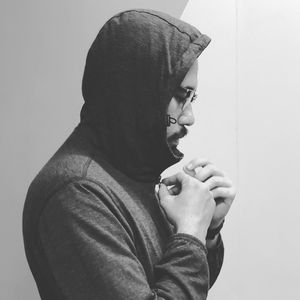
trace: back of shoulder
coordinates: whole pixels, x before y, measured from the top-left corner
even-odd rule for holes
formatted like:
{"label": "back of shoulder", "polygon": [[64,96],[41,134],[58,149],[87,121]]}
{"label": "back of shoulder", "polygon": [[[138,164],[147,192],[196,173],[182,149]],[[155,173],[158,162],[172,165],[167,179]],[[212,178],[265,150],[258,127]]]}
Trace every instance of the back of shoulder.
{"label": "back of shoulder", "polygon": [[[102,181],[108,176],[100,175],[104,172],[100,165],[94,162],[91,156],[87,155],[78,154],[71,151],[67,151],[62,146],[45,165],[34,179],[30,185],[27,193],[24,208],[23,215],[25,218],[36,219],[39,217],[42,211],[48,204],[50,200],[58,197],[59,194],[61,198],[65,194],[73,194],[73,197],[88,193],[92,194],[93,193],[100,195],[101,193],[107,197],[107,193],[104,192],[106,183]],[[89,169],[94,169],[92,178]]]}

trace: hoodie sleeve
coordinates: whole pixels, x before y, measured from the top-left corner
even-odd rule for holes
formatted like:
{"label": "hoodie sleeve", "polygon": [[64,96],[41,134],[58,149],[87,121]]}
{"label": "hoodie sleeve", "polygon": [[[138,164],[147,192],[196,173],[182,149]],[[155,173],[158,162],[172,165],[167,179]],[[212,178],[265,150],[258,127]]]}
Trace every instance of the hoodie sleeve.
{"label": "hoodie sleeve", "polygon": [[58,294],[64,295],[63,299],[82,300],[122,300],[152,300],[196,299],[201,300],[206,299],[209,285],[209,273],[206,249],[200,241],[192,236],[184,234],[176,234],[172,236],[160,260],[154,267],[154,281],[149,282],[142,265],[137,257],[133,236],[130,230],[116,214],[105,193],[98,193],[79,182],[70,184],[51,198],[42,213],[39,223],[39,233],[42,250]]}
{"label": "hoodie sleeve", "polygon": [[224,246],[223,241],[221,236],[220,234],[216,245],[214,248],[208,250],[208,253],[207,258],[209,267],[210,283],[210,288],[212,287],[216,280],[221,270],[223,264],[224,256]]}

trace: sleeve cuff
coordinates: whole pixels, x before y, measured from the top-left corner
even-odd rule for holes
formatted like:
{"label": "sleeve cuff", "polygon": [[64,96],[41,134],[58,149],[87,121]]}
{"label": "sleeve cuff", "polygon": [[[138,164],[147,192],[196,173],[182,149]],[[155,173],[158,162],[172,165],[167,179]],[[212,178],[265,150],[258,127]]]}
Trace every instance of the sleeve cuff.
{"label": "sleeve cuff", "polygon": [[211,248],[208,249],[208,252],[212,253],[213,252],[217,252],[223,247],[223,243],[221,233],[219,233],[216,244]]}
{"label": "sleeve cuff", "polygon": [[173,243],[177,243],[176,244],[179,242],[186,244],[190,244],[194,245],[198,247],[207,255],[208,251],[206,247],[199,239],[192,235],[183,233],[175,233],[177,234],[173,234],[168,244],[170,247]]}

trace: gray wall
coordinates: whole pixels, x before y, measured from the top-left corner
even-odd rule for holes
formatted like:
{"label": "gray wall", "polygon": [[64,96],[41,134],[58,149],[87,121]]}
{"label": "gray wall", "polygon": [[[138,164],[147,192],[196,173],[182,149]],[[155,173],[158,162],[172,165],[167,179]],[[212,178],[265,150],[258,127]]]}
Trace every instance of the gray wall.
{"label": "gray wall", "polygon": [[1,105],[0,109],[1,153],[1,216],[0,299],[26,300],[40,299],[24,255],[21,226],[21,217],[24,200],[30,182],[42,166],[50,157],[78,123],[80,108],[83,102],[81,95],[81,80],[87,52],[90,45],[102,25],[114,14],[125,9],[141,7],[161,10],[179,17],[188,0],[175,1],[122,1],[111,0],[107,1],[58,1],[29,0],[25,1],[1,1],[0,16],[1,52],[0,59]]}

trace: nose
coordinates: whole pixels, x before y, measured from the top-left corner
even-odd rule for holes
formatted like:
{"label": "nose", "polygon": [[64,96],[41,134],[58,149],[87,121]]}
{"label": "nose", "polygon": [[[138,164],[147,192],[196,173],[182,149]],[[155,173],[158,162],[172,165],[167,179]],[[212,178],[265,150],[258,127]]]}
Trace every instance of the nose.
{"label": "nose", "polygon": [[195,120],[191,103],[187,106],[186,106],[182,112],[182,113],[178,119],[178,123],[183,126],[183,125],[190,126],[194,124]]}

